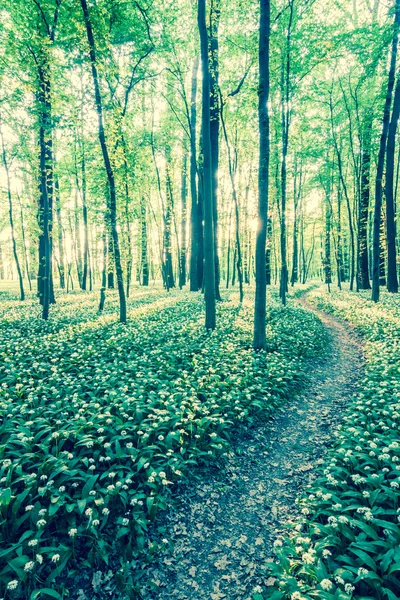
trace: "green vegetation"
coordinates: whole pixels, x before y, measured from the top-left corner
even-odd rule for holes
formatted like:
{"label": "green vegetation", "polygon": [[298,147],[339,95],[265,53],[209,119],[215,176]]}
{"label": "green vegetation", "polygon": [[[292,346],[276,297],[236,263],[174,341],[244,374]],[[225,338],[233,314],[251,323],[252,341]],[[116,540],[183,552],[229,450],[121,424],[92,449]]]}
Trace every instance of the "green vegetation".
{"label": "green vegetation", "polygon": [[130,561],[142,551],[146,560],[146,527],[168,500],[168,489],[200,465],[212,464],[227,451],[239,423],[251,424],[266,419],[280,402],[297,392],[304,377],[304,361],[322,351],[327,339],[319,320],[301,309],[280,307],[277,300],[269,299],[267,350],[256,354],[251,347],[252,320],[248,302],[238,309],[236,294],[229,294],[219,310],[220,329],[208,334],[202,326],[202,298],[187,293],[155,291],[142,294],[135,289],[137,300],[129,304],[129,325],[115,324],[115,318],[97,315],[94,294],[61,297],[46,325],[37,317],[34,302],[19,303],[14,300],[2,303],[0,316],[1,380],[1,511],[0,592],[11,597],[12,581],[18,582],[15,598],[36,598],[41,593],[62,593],[64,582],[79,569],[112,563],[125,569],[121,584],[133,590],[135,573]]}
{"label": "green vegetation", "polygon": [[319,290],[308,297],[320,308],[337,315],[355,325],[366,338],[366,371],[356,398],[349,401],[349,408],[335,447],[330,453],[316,483],[300,503],[304,517],[289,540],[275,542],[279,563],[276,572],[280,591],[272,591],[270,598],[298,600],[314,598],[334,599],[396,600],[400,595],[400,373],[398,361],[400,333],[400,306],[392,297],[386,294],[380,307],[365,298],[342,292],[323,294]]}

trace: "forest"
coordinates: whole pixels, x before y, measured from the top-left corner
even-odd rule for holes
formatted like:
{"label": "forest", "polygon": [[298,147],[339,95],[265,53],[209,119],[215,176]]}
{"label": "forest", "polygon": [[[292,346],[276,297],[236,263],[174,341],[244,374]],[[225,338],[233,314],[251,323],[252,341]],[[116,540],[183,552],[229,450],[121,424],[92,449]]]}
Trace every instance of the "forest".
{"label": "forest", "polygon": [[400,596],[400,236],[397,225],[400,165],[400,0],[0,0],[0,600],[153,600],[351,600],[398,600]]}

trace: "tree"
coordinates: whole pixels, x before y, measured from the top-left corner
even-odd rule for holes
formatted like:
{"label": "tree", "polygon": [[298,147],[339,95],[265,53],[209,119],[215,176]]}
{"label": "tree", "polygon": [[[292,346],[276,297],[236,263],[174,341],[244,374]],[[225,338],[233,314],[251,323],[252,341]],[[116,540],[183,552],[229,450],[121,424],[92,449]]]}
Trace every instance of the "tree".
{"label": "tree", "polygon": [[202,185],[204,212],[204,285],[206,312],[205,323],[206,329],[215,329],[216,325],[215,284],[215,246],[213,212],[212,162],[212,156],[210,126],[210,75],[209,68],[208,35],[206,21],[206,0],[198,0],[198,24],[200,39],[202,74],[202,134],[203,164]]}
{"label": "tree", "polygon": [[108,181],[110,198],[108,208],[109,212],[111,235],[113,246],[112,248],[114,256],[120,306],[120,319],[121,323],[126,323],[127,311],[120,251],[117,227],[117,205],[116,188],[114,172],[111,162],[105,134],[103,114],[103,107],[100,88],[96,57],[96,50],[94,36],[86,0],[81,0],[81,3],[89,48],[89,52],[93,82],[95,94],[95,104],[98,117],[98,135],[101,148]]}
{"label": "tree", "polygon": [[372,300],[378,303],[380,294],[380,265],[381,245],[380,240],[383,185],[383,178],[385,155],[390,119],[390,111],[395,78],[396,63],[398,47],[398,40],[400,21],[400,0],[395,0],[395,11],[392,42],[391,47],[391,54],[388,81],[382,123],[382,130],[380,139],[375,186],[375,199],[373,229],[373,253],[372,276]]}
{"label": "tree", "polygon": [[264,349],[266,344],[266,240],[268,216],[268,194],[270,149],[269,130],[269,112],[268,108],[270,84],[269,63],[270,33],[270,0],[260,0],[259,49],[259,88],[258,97],[259,135],[260,143],[258,189],[258,225],[256,241],[255,274],[256,279],[253,346],[257,350]]}

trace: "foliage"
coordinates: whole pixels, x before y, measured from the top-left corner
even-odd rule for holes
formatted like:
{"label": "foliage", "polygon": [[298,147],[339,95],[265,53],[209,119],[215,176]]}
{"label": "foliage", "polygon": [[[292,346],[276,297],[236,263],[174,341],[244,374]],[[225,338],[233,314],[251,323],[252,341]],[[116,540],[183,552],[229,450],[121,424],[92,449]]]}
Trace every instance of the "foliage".
{"label": "foliage", "polygon": [[399,433],[400,405],[400,372],[398,366],[398,354],[400,334],[400,306],[390,297],[385,298],[383,307],[379,307],[362,296],[339,292],[322,295],[319,289],[308,297],[320,308],[346,319],[360,330],[366,338],[366,372],[356,398],[349,403],[348,413],[339,434],[336,446],[331,451],[316,483],[300,501],[304,517],[283,545],[281,540],[277,540],[276,547],[279,563],[276,568],[278,589],[273,590],[268,597],[278,599],[289,598],[293,600],[320,598],[327,600],[352,598],[394,600],[400,596],[400,522],[400,452]]}
{"label": "foliage", "polygon": [[[321,351],[325,343],[323,328],[316,318],[297,308],[284,309],[271,302],[268,317],[268,350],[255,354],[251,348],[251,302],[238,309],[235,294],[219,307],[220,330],[211,334],[203,331],[201,295],[157,291],[135,292],[136,301],[130,303],[130,323],[126,327],[116,324],[110,315],[97,316],[94,294],[62,296],[47,324],[37,318],[34,302],[4,301],[1,306],[0,333],[3,362],[1,366],[0,442],[1,462],[1,556],[0,593],[17,598],[36,598],[40,594],[63,593],[63,582],[78,569],[105,564],[118,554],[127,574],[138,551],[149,552],[145,544],[147,525],[166,504],[169,487],[196,467],[209,464],[224,454],[239,423],[265,419],[280,401],[296,391],[303,377],[304,360]],[[116,310],[109,301],[109,311]]]}

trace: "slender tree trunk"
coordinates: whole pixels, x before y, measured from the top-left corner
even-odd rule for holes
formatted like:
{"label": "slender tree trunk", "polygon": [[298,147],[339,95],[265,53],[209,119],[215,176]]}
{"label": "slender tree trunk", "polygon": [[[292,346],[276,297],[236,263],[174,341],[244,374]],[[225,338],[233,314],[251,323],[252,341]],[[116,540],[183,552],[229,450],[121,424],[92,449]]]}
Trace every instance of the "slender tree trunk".
{"label": "slender tree trunk", "polygon": [[39,238],[39,255],[38,288],[39,299],[42,306],[42,318],[47,321],[49,314],[49,307],[52,300],[51,283],[52,272],[51,263],[51,256],[52,250],[51,237],[53,181],[52,123],[51,106],[50,67],[47,51],[45,48],[41,54],[38,70],[39,88],[37,97],[39,109],[39,160],[40,164],[39,187],[40,192],[39,203],[39,213],[38,217],[40,233]]}
{"label": "slender tree trunk", "polygon": [[211,0],[210,5],[209,50],[210,64],[209,62],[210,85],[210,128],[211,150],[212,188],[213,212],[214,251],[215,265],[215,292],[217,301],[221,301],[219,286],[220,282],[220,272],[218,246],[218,179],[219,155],[220,104],[219,99],[220,92],[219,89],[219,40],[220,4],[220,0]]}
{"label": "slender tree trunk", "polygon": [[59,259],[58,263],[60,288],[63,289],[65,288],[65,259],[64,248],[63,231],[61,213],[61,207],[60,194],[59,181],[57,171],[54,175],[55,195],[55,206],[57,218],[57,231],[58,251]]}
{"label": "slender tree trunk", "polygon": [[202,230],[199,230],[198,223],[198,205],[197,182],[196,133],[197,109],[196,103],[197,93],[197,77],[199,65],[199,59],[197,56],[193,63],[190,108],[190,182],[191,204],[190,222],[191,238],[190,263],[190,291],[199,291],[198,276],[198,269],[199,251],[203,244],[203,240],[201,238]]}
{"label": "slender tree trunk", "polygon": [[332,280],[331,253],[331,202],[330,198],[331,188],[329,183],[329,187],[326,192],[325,209],[325,251],[324,262],[325,284],[327,284],[329,291]]}
{"label": "slender tree trunk", "polygon": [[147,227],[147,218],[146,201],[143,195],[141,198],[141,203],[140,207],[141,211],[141,253],[140,251],[141,260],[142,285],[146,287],[149,285],[149,273],[148,250]]}
{"label": "slender tree trunk", "polygon": [[78,204],[78,188],[75,194],[74,217],[74,232],[76,252],[76,258],[77,276],[79,284],[82,290],[82,250],[80,230],[80,221],[79,216],[80,210]]}
{"label": "slender tree trunk", "polygon": [[381,246],[380,241],[383,186],[382,184],[383,178],[384,164],[390,117],[390,110],[395,79],[396,63],[398,47],[398,39],[400,19],[400,0],[395,0],[394,30],[391,48],[391,55],[387,90],[383,115],[382,126],[379,149],[375,185],[375,199],[373,229],[373,253],[372,276],[372,300],[378,303],[380,294],[380,255]]}
{"label": "slender tree trunk", "polygon": [[98,134],[109,185],[109,191],[110,195],[109,204],[110,221],[116,272],[120,307],[120,322],[126,323],[126,300],[124,287],[123,276],[117,226],[117,204],[115,180],[113,168],[111,163],[106,140],[103,121],[103,109],[97,67],[95,44],[92,27],[90,19],[86,0],[81,0],[81,4],[83,12],[88,42],[93,82],[95,91],[95,99],[96,109],[98,116]]}
{"label": "slender tree trunk", "polygon": [[18,194],[17,198],[18,197],[20,212],[21,227],[22,239],[24,254],[26,273],[27,278],[30,291],[32,291],[32,286],[30,274],[30,268],[26,240],[25,231],[25,227],[23,213],[23,209],[20,197]]}
{"label": "slender tree trunk", "polygon": [[362,144],[361,173],[361,186],[360,201],[358,219],[358,245],[359,249],[358,260],[358,270],[359,280],[358,285],[359,289],[366,290],[371,289],[369,276],[368,237],[367,233],[368,227],[368,218],[370,198],[370,181],[371,159],[371,146],[372,124],[372,118],[369,118],[365,126]]}
{"label": "slender tree trunk", "polygon": [[202,137],[203,159],[203,181],[202,191],[204,210],[204,283],[206,312],[205,317],[205,329],[216,329],[216,293],[215,270],[215,244],[213,215],[214,211],[213,196],[213,184],[212,179],[213,171],[210,126],[210,84],[208,36],[206,22],[206,0],[198,0],[198,25],[200,38],[202,69]]}
{"label": "slender tree trunk", "polygon": [[100,298],[99,305],[98,309],[99,313],[102,313],[104,308],[106,296],[107,272],[107,250],[108,252],[107,239],[108,221],[106,218],[102,235],[103,256],[102,273],[100,294]]}
{"label": "slender tree trunk", "polygon": [[169,169],[167,164],[166,177],[166,209],[164,223],[164,250],[165,254],[164,258],[165,272],[165,281],[167,290],[175,287],[175,283],[173,270],[172,251],[172,247],[171,230],[174,210],[174,206],[172,188],[172,184]]}
{"label": "slender tree trunk", "polygon": [[341,204],[342,196],[341,198],[341,193],[340,180],[337,186],[337,267],[338,271],[337,276],[339,289],[342,289],[341,283],[345,281],[345,276],[343,260],[342,230]]}
{"label": "slender tree trunk", "polygon": [[87,283],[89,272],[89,237],[88,222],[87,199],[86,163],[84,141],[82,136],[81,145],[81,167],[82,189],[82,205],[83,227],[84,236],[83,259],[82,280],[81,287],[85,292],[87,289]]}
{"label": "slender tree trunk", "polygon": [[[297,190],[297,174],[295,171],[294,180],[294,209],[293,232],[293,245],[292,262],[291,285],[293,286],[298,281],[299,261],[298,238],[298,208],[300,200],[301,193],[302,179],[302,171],[300,167],[299,182],[299,190]],[[297,171],[297,164],[295,164],[295,168]]]}
{"label": "slender tree trunk", "polygon": [[343,190],[345,196],[348,215],[350,240],[350,291],[352,291],[354,286],[355,272],[355,239],[352,213],[350,200],[346,183],[343,172],[341,152],[339,148],[334,127],[333,112],[333,106],[332,93],[331,91],[330,100],[330,106],[331,126],[332,134],[337,161],[340,180]]}
{"label": "slender tree trunk", "polygon": [[130,292],[130,288],[132,277],[133,260],[132,253],[132,242],[131,225],[129,209],[130,199],[128,169],[128,164],[125,139],[123,133],[121,133],[121,137],[123,153],[124,174],[125,186],[125,216],[126,236],[127,254],[126,267],[127,271],[126,282],[126,295],[129,299]]}
{"label": "slender tree trunk", "polygon": [[242,303],[244,298],[243,289],[243,281],[242,258],[240,236],[240,227],[239,206],[235,181],[234,169],[226,127],[223,114],[223,106],[221,102],[221,121],[223,129],[224,138],[226,143],[228,158],[228,166],[232,190],[232,197],[234,202],[235,216],[235,235],[237,255],[237,270],[239,286],[239,291],[240,303]]}
{"label": "slender tree trunk", "polygon": [[255,350],[264,349],[266,344],[266,244],[268,209],[268,190],[270,150],[269,127],[269,116],[268,107],[270,82],[269,69],[270,21],[270,0],[260,0],[259,49],[259,93],[258,110],[260,145],[258,191],[258,227],[256,241],[255,274],[256,282],[254,320],[254,334],[253,345]]}
{"label": "slender tree trunk", "polygon": [[16,241],[13,214],[13,202],[12,197],[10,176],[9,171],[6,152],[4,138],[3,133],[1,127],[1,118],[0,120],[0,133],[2,145],[2,149],[3,165],[5,170],[7,183],[7,192],[9,208],[9,221],[11,232],[12,246],[13,250],[13,254],[16,266],[18,276],[20,291],[20,300],[23,301],[25,300],[25,294],[23,282],[23,277],[18,256],[17,246]]}
{"label": "slender tree trunk", "polygon": [[188,156],[185,150],[183,161],[181,184],[181,202],[182,206],[181,227],[180,273],[179,274],[179,285],[180,289],[186,285],[187,259],[187,198],[188,194],[187,185],[187,168]]}
{"label": "slender tree trunk", "polygon": [[280,296],[284,306],[286,303],[286,296],[288,285],[287,246],[286,206],[287,198],[287,158],[289,138],[290,116],[290,108],[289,104],[290,98],[290,75],[291,41],[291,30],[293,18],[293,10],[294,0],[289,0],[289,11],[290,11],[286,42],[286,52],[282,65],[281,88],[281,114],[282,148],[281,177],[281,233],[280,237],[281,253],[281,267],[280,290]]}
{"label": "slender tree trunk", "polygon": [[396,252],[396,231],[395,210],[394,187],[395,155],[395,149],[396,135],[400,111],[400,79],[398,76],[394,95],[392,117],[389,125],[386,155],[385,195],[386,199],[386,222],[387,254],[388,259],[387,270],[387,288],[390,293],[398,293],[398,286]]}

